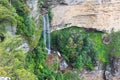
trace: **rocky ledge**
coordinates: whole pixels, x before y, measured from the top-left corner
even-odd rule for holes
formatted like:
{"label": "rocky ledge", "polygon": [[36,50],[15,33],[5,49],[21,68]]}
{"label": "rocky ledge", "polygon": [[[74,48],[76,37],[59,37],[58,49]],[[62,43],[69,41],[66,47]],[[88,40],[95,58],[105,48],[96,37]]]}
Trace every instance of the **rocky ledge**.
{"label": "rocky ledge", "polygon": [[86,80],[120,80],[120,58],[115,59],[113,58],[112,57],[110,64],[104,65],[99,63],[99,65],[95,67],[93,71],[82,70],[80,73],[80,77],[82,77]]}

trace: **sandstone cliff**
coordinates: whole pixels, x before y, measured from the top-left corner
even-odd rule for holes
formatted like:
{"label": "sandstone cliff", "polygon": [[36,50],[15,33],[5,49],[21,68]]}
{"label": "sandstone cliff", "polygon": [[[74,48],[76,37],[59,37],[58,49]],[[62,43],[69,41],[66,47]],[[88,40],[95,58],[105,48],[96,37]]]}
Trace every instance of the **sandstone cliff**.
{"label": "sandstone cliff", "polygon": [[52,24],[51,22],[52,26],[52,30],[64,28],[66,24],[67,25],[70,26],[75,26],[89,28],[96,28],[97,30],[104,31],[102,30],[110,32],[113,28],[116,31],[120,30],[120,5],[119,0],[85,0],[87,1],[81,0],[71,0],[73,1],[69,0],[70,1],[66,0],[60,4],[53,7],[52,10],[54,16],[53,17]]}

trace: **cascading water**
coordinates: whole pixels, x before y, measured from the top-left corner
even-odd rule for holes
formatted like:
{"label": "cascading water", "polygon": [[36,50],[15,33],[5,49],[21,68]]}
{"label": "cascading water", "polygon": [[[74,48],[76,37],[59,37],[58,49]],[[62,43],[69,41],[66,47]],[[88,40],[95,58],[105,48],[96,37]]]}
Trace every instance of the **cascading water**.
{"label": "cascading water", "polygon": [[43,15],[43,32],[44,44],[46,47],[46,49],[49,55],[51,52],[50,39],[50,29],[49,18],[48,14],[44,14],[46,15]]}

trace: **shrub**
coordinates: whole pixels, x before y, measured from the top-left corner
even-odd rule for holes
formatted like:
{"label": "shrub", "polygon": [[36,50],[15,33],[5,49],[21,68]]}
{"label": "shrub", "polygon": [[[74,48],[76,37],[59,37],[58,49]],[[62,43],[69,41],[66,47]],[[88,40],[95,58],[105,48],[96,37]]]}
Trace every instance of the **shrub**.
{"label": "shrub", "polygon": [[29,16],[27,16],[25,22],[26,27],[23,28],[23,30],[27,37],[32,37],[33,33],[34,35],[35,29],[35,24],[31,17]]}
{"label": "shrub", "polygon": [[24,0],[12,0],[12,4],[15,8],[17,12],[17,13],[19,16],[17,18],[17,22],[18,20],[17,25],[17,34],[19,34],[23,35],[26,39],[31,40],[32,40],[33,36],[35,32],[35,28],[36,28],[35,24],[33,20],[29,15],[29,7],[25,4]]}
{"label": "shrub", "polygon": [[27,15],[28,15],[29,11],[30,11],[29,7],[25,4],[24,0],[12,0],[12,2],[11,2],[13,6],[13,8],[14,6],[16,10],[18,15],[24,17]]}
{"label": "shrub", "polygon": [[7,72],[5,71],[3,67],[0,67],[0,75],[3,76],[7,76]]}
{"label": "shrub", "polygon": [[47,66],[45,66],[46,54],[48,53],[45,53],[44,47],[42,42],[40,41],[37,46],[32,52],[27,54],[26,61],[26,69],[31,70],[29,71],[33,71],[34,74],[36,74],[39,80],[45,80],[43,79],[50,74],[47,72],[48,70]]}
{"label": "shrub", "polygon": [[75,61],[76,62],[72,64],[75,68],[79,69],[83,68],[84,63],[83,62],[83,57],[81,55],[77,57]]}
{"label": "shrub", "polygon": [[8,1],[9,0],[0,0],[0,4],[8,9],[12,11],[16,11],[15,10],[13,7],[13,6],[10,5]]}
{"label": "shrub", "polygon": [[37,75],[35,75],[32,73],[31,73],[28,71],[24,69],[16,69],[15,72],[14,77],[11,79],[16,80],[37,80],[39,79],[35,76]]}
{"label": "shrub", "polygon": [[55,76],[55,80],[65,80],[64,77],[64,75],[60,72],[58,72],[54,74]]}

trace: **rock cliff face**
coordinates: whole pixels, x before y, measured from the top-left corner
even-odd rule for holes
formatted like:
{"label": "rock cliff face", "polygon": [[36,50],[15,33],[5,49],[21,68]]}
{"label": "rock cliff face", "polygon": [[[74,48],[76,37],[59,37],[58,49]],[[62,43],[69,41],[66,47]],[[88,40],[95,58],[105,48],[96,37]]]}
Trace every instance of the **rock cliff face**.
{"label": "rock cliff face", "polygon": [[27,5],[29,6],[30,10],[30,15],[33,19],[34,17],[34,23],[35,21],[37,28],[39,25],[39,20],[40,14],[39,10],[40,10],[38,7],[38,0],[27,0]]}
{"label": "rock cliff face", "polygon": [[95,67],[93,71],[90,71],[82,70],[80,74],[80,77],[82,77],[86,80],[120,80],[120,58],[116,58],[118,59],[113,59],[111,60],[109,65],[104,66],[101,64],[99,64],[99,65]]}
{"label": "rock cliff face", "polygon": [[85,0],[87,1],[83,0],[66,0],[64,1],[52,8],[53,16],[54,14],[53,19],[51,25],[52,23],[52,30],[60,29],[65,27],[65,25],[70,26],[75,26],[89,28],[96,28],[97,30],[104,31],[102,30],[110,32],[113,28],[116,31],[120,30],[120,1],[118,0]]}
{"label": "rock cliff face", "polygon": [[12,25],[10,22],[6,22],[6,24],[4,28],[4,30],[9,32],[10,34],[15,35],[16,31],[16,25]]}

